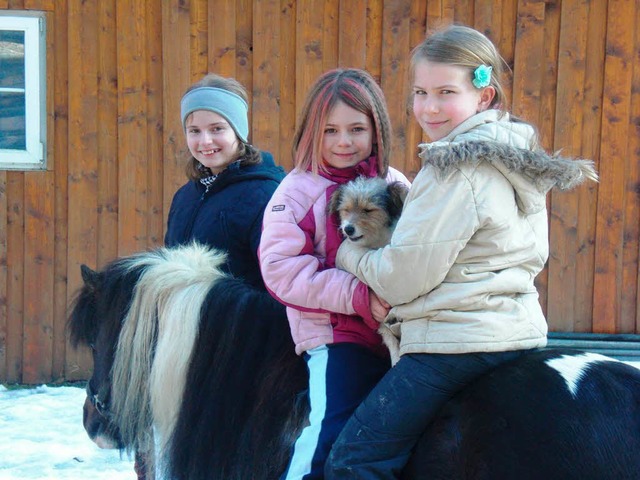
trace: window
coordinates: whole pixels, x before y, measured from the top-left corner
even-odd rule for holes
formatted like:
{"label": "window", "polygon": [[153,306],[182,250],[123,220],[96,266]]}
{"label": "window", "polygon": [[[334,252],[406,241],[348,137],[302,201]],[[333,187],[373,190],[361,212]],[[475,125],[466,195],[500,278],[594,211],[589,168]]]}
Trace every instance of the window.
{"label": "window", "polygon": [[45,23],[44,13],[40,12],[0,10],[0,169],[5,170],[28,169],[46,169],[46,116]]}

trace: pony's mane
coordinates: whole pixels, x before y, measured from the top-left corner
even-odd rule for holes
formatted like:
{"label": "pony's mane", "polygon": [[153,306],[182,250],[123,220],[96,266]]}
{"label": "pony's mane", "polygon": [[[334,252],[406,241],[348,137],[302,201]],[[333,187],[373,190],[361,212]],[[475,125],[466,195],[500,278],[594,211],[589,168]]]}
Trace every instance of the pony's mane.
{"label": "pony's mane", "polygon": [[181,410],[169,445],[166,476],[174,480],[206,480],[213,478],[233,480],[278,478],[286,467],[293,443],[307,417],[308,410],[307,397],[302,393],[308,384],[305,361],[295,353],[284,307],[265,291],[253,288],[238,278],[228,277],[212,286],[203,305],[199,332],[188,372]]}
{"label": "pony's mane", "polygon": [[183,392],[186,373],[199,325],[201,305],[212,283],[216,282],[223,274],[218,267],[224,260],[225,255],[196,244],[169,249],[162,248],[128,257],[127,267],[132,270],[143,268],[143,272],[134,289],[130,308],[124,320],[117,346],[112,372],[112,394],[113,408],[123,442],[129,450],[151,451],[153,447],[151,433],[153,427],[160,440],[160,448],[164,447],[175,422]]}

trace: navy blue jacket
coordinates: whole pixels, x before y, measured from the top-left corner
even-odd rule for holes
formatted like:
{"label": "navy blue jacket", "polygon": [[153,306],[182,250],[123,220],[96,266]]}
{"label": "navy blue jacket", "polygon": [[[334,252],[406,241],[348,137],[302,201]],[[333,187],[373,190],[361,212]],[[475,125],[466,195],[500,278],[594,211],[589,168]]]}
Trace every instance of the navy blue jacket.
{"label": "navy blue jacket", "polygon": [[170,247],[195,241],[227,252],[227,261],[226,270],[234,276],[245,280],[250,284],[261,289],[265,289],[260,272],[257,255],[262,228],[262,222],[264,209],[285,174],[282,168],[275,165],[272,155],[266,152],[261,152],[262,162],[257,165],[240,167],[239,161],[229,165],[208,189],[198,181],[189,181],[178,190],[173,198],[168,218],[167,232],[165,238],[165,246]]}

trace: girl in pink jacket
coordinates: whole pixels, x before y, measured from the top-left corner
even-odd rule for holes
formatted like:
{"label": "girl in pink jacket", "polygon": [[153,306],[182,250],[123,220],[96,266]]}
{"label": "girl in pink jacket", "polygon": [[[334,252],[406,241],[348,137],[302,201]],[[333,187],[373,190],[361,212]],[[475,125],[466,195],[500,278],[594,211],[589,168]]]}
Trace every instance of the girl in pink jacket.
{"label": "girl in pink jacket", "polygon": [[355,408],[389,368],[388,354],[376,330],[378,326],[372,315],[372,309],[384,308],[377,296],[352,274],[335,268],[335,256],[341,240],[337,219],[327,215],[327,204],[332,194],[339,186],[360,176],[386,178],[389,182],[399,180],[408,184],[406,177],[389,166],[391,128],[383,93],[368,72],[356,69],[341,69],[327,72],[316,81],[307,98],[293,143],[294,169],[278,187],[265,211],[259,254],[261,269],[265,284],[274,297],[286,305],[292,335],[297,353],[304,356],[309,369],[309,398],[311,409],[309,424],[296,441],[289,466],[283,477],[289,479],[323,478],[324,463],[335,439]]}

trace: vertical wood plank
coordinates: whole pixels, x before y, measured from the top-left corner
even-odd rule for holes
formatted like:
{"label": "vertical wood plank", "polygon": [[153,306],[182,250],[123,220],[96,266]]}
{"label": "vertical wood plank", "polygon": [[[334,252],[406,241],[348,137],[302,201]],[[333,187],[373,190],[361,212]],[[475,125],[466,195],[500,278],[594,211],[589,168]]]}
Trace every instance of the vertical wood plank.
{"label": "vertical wood plank", "polygon": [[297,67],[296,42],[291,40],[297,38],[296,19],[296,3],[288,0],[280,0],[280,17],[279,26],[280,30],[279,49],[281,56],[279,64],[280,87],[279,94],[279,115],[280,119],[279,132],[279,157],[275,160],[289,172],[293,167],[293,162],[291,154],[291,147],[296,125],[296,99],[303,94],[296,91],[296,71]]}
{"label": "vertical wood plank", "polygon": [[296,80],[295,88],[296,94],[296,116],[298,118],[311,84],[324,72],[323,54],[323,27],[324,15],[320,15],[319,12],[324,12],[324,0],[309,0],[304,7],[296,9],[296,56],[295,60],[296,68],[295,76]]}
{"label": "vertical wood plank", "polygon": [[538,129],[541,145],[545,148],[549,149],[553,144],[554,129],[556,109],[556,90],[560,89],[557,83],[558,69],[558,48],[560,32],[560,9],[556,6],[555,2],[546,0],[544,16],[543,49],[543,61],[541,73],[540,102],[538,117],[534,122]]}
{"label": "vertical wood plank", "polygon": [[323,72],[338,67],[339,51],[339,30],[338,26],[339,16],[339,0],[326,0],[324,3],[324,11],[323,34],[322,40],[323,60]]}
{"label": "vertical wood plank", "polygon": [[0,381],[7,378],[7,359],[8,326],[7,317],[8,314],[7,307],[8,271],[7,264],[7,228],[8,224],[7,219],[7,175],[5,171],[0,171]]}
{"label": "vertical wood plank", "polygon": [[163,154],[163,102],[162,29],[162,0],[151,0],[146,3],[146,28],[147,36],[146,41],[147,53],[146,72],[147,98],[146,113],[148,172],[148,188],[149,192],[147,210],[147,249],[163,245],[164,237],[163,195],[163,171],[164,167]]}
{"label": "vertical wood plank", "polygon": [[411,118],[407,108],[407,100],[410,94],[410,87],[408,75],[408,60],[412,46],[410,45],[411,39],[410,17],[411,7],[410,2],[400,0],[386,3],[383,16],[383,32],[381,85],[386,97],[389,113],[393,127],[392,159],[391,164],[402,171],[407,171],[414,167],[415,163],[411,157],[407,158],[406,152],[408,147],[407,132],[413,119]]}
{"label": "vertical wood plank", "polygon": [[[605,2],[591,2],[589,8],[586,61],[586,72],[584,87],[584,99],[582,137],[582,157],[595,160],[597,169],[600,153],[600,134],[602,126],[602,98],[604,79],[604,66],[607,19],[607,6]],[[576,307],[574,329],[579,332],[591,332],[593,327],[593,304],[596,212],[598,184],[592,182],[579,188],[578,236],[581,240],[579,246],[579,257],[576,268]]]}
{"label": "vertical wood plank", "polygon": [[[236,79],[246,87],[249,98],[249,105],[253,104],[253,70],[252,65],[254,57],[253,54],[253,15],[252,0],[236,0],[236,36],[235,40],[236,48],[236,71],[235,75]],[[253,112],[249,110],[249,124],[252,125],[252,116]]]}
{"label": "vertical wood plank", "polygon": [[186,146],[180,116],[180,100],[187,87],[191,84],[190,61],[190,43],[184,40],[189,38],[190,28],[190,16],[188,8],[184,8],[182,0],[162,1],[162,25],[163,37],[162,41],[163,115],[163,215],[165,228],[171,200],[175,192],[185,181],[184,168]]}
{"label": "vertical wood plank", "polygon": [[281,40],[279,30],[280,0],[267,0],[254,4],[254,58],[259,60],[255,62],[253,76],[254,81],[252,111],[252,130],[251,137],[260,149],[271,152],[276,160],[280,157],[280,123],[279,98],[281,89],[280,72],[280,65],[285,59],[281,58],[279,49]]}
{"label": "vertical wood plank", "polygon": [[622,265],[624,238],[624,188],[619,187],[625,183],[628,153],[628,136],[631,132],[628,123],[630,113],[629,92],[631,87],[634,31],[633,23],[635,19],[633,0],[612,0],[609,4],[605,66],[603,109],[604,120],[601,135],[603,142],[601,148],[601,158],[607,160],[600,162],[600,171],[601,177],[598,194],[594,291],[594,316],[593,325],[596,332],[615,333],[620,320],[623,271]]}
{"label": "vertical wood plank", "polygon": [[456,0],[452,1],[450,0],[443,3],[442,16],[441,14],[442,20],[448,24],[450,23],[465,24],[463,25],[473,26],[476,18],[476,6],[474,1],[466,0]]}
{"label": "vertical wood plank", "polygon": [[542,60],[544,56],[544,16],[545,4],[543,0],[520,0],[517,15],[516,48],[514,55],[514,68],[513,103],[511,111],[516,115],[522,117],[532,123],[536,124],[539,117],[539,110],[541,91],[541,74],[543,65]]}
{"label": "vertical wood plank", "polygon": [[[581,156],[582,125],[584,96],[585,65],[587,25],[589,2],[581,0],[569,0],[562,3],[557,81],[552,90],[557,92],[557,106],[555,114],[555,129],[553,133],[553,150],[562,149],[564,154],[572,156]],[[550,214],[550,254],[548,266],[548,304],[547,315],[549,323],[557,331],[574,331],[576,304],[578,300],[575,288],[576,284],[577,250],[580,240],[577,235],[578,231],[578,193],[574,191],[565,193],[552,192]]]}
{"label": "vertical wood plank", "polygon": [[489,0],[475,0],[473,12],[474,16],[472,26],[492,40],[497,48],[501,33],[502,21],[500,21],[501,15],[502,2],[498,2]]}
{"label": "vertical wood plank", "polygon": [[471,25],[473,16],[472,12],[469,11],[470,3],[469,1],[442,0],[427,2],[427,23],[426,21],[427,32],[431,32],[438,29],[455,22]]}
{"label": "vertical wood plank", "polygon": [[22,382],[29,384],[34,384],[49,381],[52,376],[53,336],[53,265],[54,243],[54,200],[53,177],[51,172],[35,172],[25,177],[25,203],[24,292],[23,357],[24,355]]}
{"label": "vertical wood plank", "polygon": [[6,186],[7,202],[7,271],[8,275],[7,286],[7,344],[6,348],[7,370],[7,382],[20,382],[22,378],[23,356],[23,332],[24,312],[23,308],[24,292],[24,172],[6,172],[7,182]]}
{"label": "vertical wood plank", "polygon": [[511,100],[513,97],[513,79],[514,61],[516,37],[517,0],[503,0],[501,7],[501,22],[500,39],[496,38],[498,50],[505,62],[505,74],[503,78],[503,87],[506,97],[506,101],[505,108],[511,105]]}
{"label": "vertical wood plank", "polygon": [[101,267],[118,255],[119,212],[118,207],[119,188],[118,183],[119,162],[118,137],[118,74],[116,8],[116,0],[106,0],[99,3],[98,10],[99,31],[98,36],[97,81],[98,109],[96,113],[98,118],[97,146],[98,150],[97,166],[98,170],[97,211],[98,216],[97,247],[97,265]]}
{"label": "vertical wood plank", "polygon": [[[378,82],[380,81],[381,73],[382,28],[383,24],[383,8],[384,0],[368,0],[366,8],[366,42],[365,69],[371,73]],[[421,1],[419,5],[424,5]]]}
{"label": "vertical wood plank", "polygon": [[[630,17],[635,17],[635,30],[630,36],[632,54],[631,58],[632,80],[630,92],[630,108],[628,145],[627,149],[624,194],[624,215],[625,221],[623,234],[622,283],[620,321],[616,328],[617,331],[635,333],[640,319],[640,288],[639,284],[640,270],[639,256],[640,252],[640,106],[640,36],[637,27],[640,16],[640,1],[636,0],[631,6]],[[628,285],[636,285],[636,289],[623,287]]]}
{"label": "vertical wood plank", "polygon": [[363,69],[366,67],[367,49],[367,0],[339,0],[338,23],[338,66],[342,67],[357,68]]}
{"label": "vertical wood plank", "polygon": [[[538,130],[539,140],[543,148],[550,148],[553,142],[553,136],[555,117],[557,75],[559,27],[560,23],[559,9],[554,7],[556,2],[547,0],[545,5],[542,48],[543,52],[540,91],[540,100],[537,119],[532,120]],[[548,304],[548,282],[549,270],[548,266],[536,277],[536,283],[539,294],[539,300],[543,308],[544,313],[547,314]],[[554,325],[555,319],[547,318],[551,331],[559,328]],[[548,211],[550,212],[552,193],[546,197]],[[554,250],[555,246],[552,240],[550,246],[550,253]]]}
{"label": "vertical wood plank", "polygon": [[147,102],[147,72],[145,66],[147,62],[146,47],[146,27],[143,3],[135,1],[122,1],[116,3],[116,19],[118,27],[118,46],[117,50],[118,68],[118,153],[119,160],[118,177],[118,253],[124,255],[143,250],[147,247],[147,211],[149,191],[147,174],[148,168],[146,108]]}
{"label": "vertical wood plank", "polygon": [[208,48],[210,71],[225,76],[236,77],[236,27],[237,23],[236,12],[236,4],[235,0],[213,0],[208,2],[209,7],[208,14],[209,39],[208,44]]}
{"label": "vertical wood plank", "polygon": [[191,43],[190,54],[192,69],[192,82],[197,81],[209,72],[209,28],[208,21],[209,17],[208,4],[209,2],[205,0],[192,0],[190,4],[191,30]]}
{"label": "vertical wood plank", "polygon": [[49,113],[50,118],[47,124],[53,127],[48,129],[48,139],[52,139],[49,148],[54,157],[55,191],[55,220],[54,233],[55,237],[54,294],[54,353],[53,364],[54,380],[66,377],[65,366],[67,362],[67,351],[71,349],[66,339],[67,301],[68,296],[67,271],[68,220],[68,100],[68,43],[67,2],[58,2],[48,25],[48,29],[53,37],[53,44],[50,49],[51,63],[48,56],[48,77],[52,74],[52,82],[48,84],[48,91],[53,93],[53,106]]}
{"label": "vertical wood plank", "polygon": [[[519,0],[517,13],[516,44],[514,54],[513,99],[511,112],[529,122],[539,127],[539,121],[541,110],[541,93],[543,86],[545,52],[544,47],[544,38],[545,2],[541,0]],[[546,268],[536,277],[535,284],[540,296],[539,300],[545,314],[547,309],[547,272]]]}
{"label": "vertical wood plank", "polygon": [[[47,170],[42,172],[29,172],[25,177],[25,271],[24,280],[25,302],[24,308],[25,318],[23,326],[23,367],[22,382],[32,384],[50,381],[53,377],[54,345],[55,335],[64,338],[64,329],[56,332],[54,318],[55,199],[54,186],[55,179],[54,172],[55,164],[51,146],[52,135],[48,133]],[[46,15],[45,20],[50,26],[46,33],[46,56],[50,63],[52,59],[52,34],[51,15]],[[25,7],[43,10],[48,6],[33,1]],[[53,96],[49,93],[45,99],[47,112],[51,111]],[[52,76],[49,68],[46,77],[47,85],[51,85]],[[52,123],[47,119],[48,132],[51,132]]]}
{"label": "vertical wood plank", "polygon": [[[69,281],[68,295],[72,297],[73,292],[81,285],[80,265],[84,263],[93,268],[97,268],[97,254],[96,250],[98,226],[97,210],[98,174],[97,142],[98,130],[98,94],[97,83],[98,67],[97,63],[99,25],[98,20],[98,11],[94,2],[69,2],[68,7],[68,74],[69,100],[69,132],[68,169],[68,250],[67,273]],[[68,380],[86,379],[89,375],[91,360],[88,349],[73,350],[67,353],[65,372]]]}
{"label": "vertical wood plank", "polygon": [[[411,51],[426,38],[427,28],[427,5],[423,2],[412,2],[410,18],[410,30],[409,51],[407,52],[405,61],[407,74],[404,81],[406,92],[403,102],[406,114],[404,121],[404,126],[406,134],[406,143],[404,152],[395,152],[394,157],[393,166],[402,169],[409,179],[413,180],[421,168],[421,162],[418,156],[418,145],[427,140],[413,114],[412,86],[414,80],[410,73],[410,65]],[[403,155],[405,159],[404,164],[394,159],[398,155]]]}

